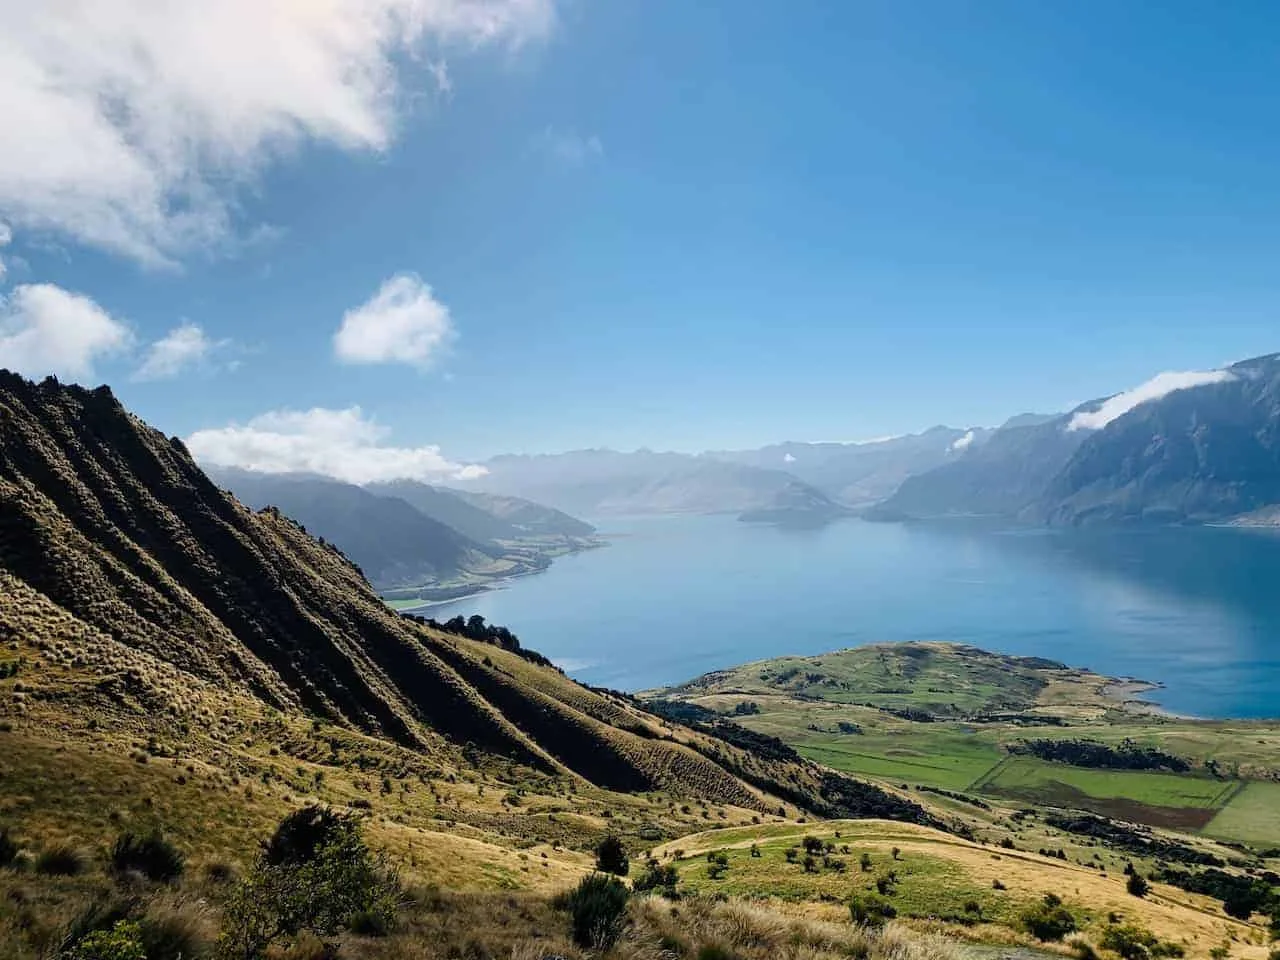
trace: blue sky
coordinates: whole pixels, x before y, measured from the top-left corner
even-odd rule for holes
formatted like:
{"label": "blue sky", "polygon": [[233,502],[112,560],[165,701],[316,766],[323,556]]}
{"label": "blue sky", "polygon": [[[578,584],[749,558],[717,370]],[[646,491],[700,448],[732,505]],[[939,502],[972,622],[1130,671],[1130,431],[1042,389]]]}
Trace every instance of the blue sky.
{"label": "blue sky", "polygon": [[[796,439],[859,439],[948,425],[994,424],[1021,410],[1049,410],[1135,386],[1161,370],[1199,370],[1280,348],[1280,76],[1273,65],[1280,13],[1267,3],[859,3],[630,0],[330,0],[328,23],[258,22],[265,4],[231,0],[213,28],[199,4],[158,26],[136,15],[141,0],[105,0],[124,25],[106,39],[86,24],[83,50],[140,38],[151,60],[83,66],[82,50],[48,44],[39,10],[0,0],[18,24],[0,42],[0,123],[36,129],[26,148],[0,147],[0,221],[9,225],[0,313],[0,364],[112,386],[129,406],[168,434],[202,434],[233,450],[322,443],[391,448],[390,456],[441,468],[490,455],[599,446],[700,450]],[[87,122],[79,109],[110,89],[128,108]],[[31,76],[43,76],[65,98],[49,106]],[[183,49],[191,23],[200,26],[200,58]]]}

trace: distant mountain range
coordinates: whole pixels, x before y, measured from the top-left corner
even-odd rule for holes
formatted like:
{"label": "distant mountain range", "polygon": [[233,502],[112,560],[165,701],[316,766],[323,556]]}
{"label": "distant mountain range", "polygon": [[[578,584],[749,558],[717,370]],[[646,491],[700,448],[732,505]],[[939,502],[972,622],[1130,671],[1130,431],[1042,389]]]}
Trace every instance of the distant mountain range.
{"label": "distant mountain range", "polygon": [[1138,390],[1086,404],[1063,416],[1005,426],[955,462],[905,480],[899,490],[871,511],[873,516],[890,519],[970,515],[986,515],[1054,525],[1105,523],[1216,523],[1252,513],[1263,525],[1275,512],[1265,509],[1280,502],[1280,353],[1240,362],[1219,371],[1190,375],[1162,375]]}
{"label": "distant mountain range", "polygon": [[[595,545],[593,526],[556,510],[516,498],[457,492],[411,481],[374,484],[364,488],[320,476],[300,474],[275,474],[211,467],[207,474],[252,509],[276,507],[315,536],[340,548],[384,592],[428,587],[471,586],[545,569],[555,555]],[[425,592],[424,599],[442,598]]]}

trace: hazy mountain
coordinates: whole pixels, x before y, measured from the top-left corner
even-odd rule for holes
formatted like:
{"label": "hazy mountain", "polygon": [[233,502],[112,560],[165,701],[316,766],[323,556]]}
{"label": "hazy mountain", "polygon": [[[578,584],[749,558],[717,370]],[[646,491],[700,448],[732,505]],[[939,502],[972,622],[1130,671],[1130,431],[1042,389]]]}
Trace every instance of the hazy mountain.
{"label": "hazy mountain", "polygon": [[474,541],[483,542],[517,539],[523,532],[516,526],[473,504],[458,494],[415,481],[403,480],[369,484],[363,489],[379,496],[399,498],[422,513],[450,527]]}
{"label": "hazy mountain", "polygon": [[819,443],[787,442],[752,450],[710,452],[706,455],[719,460],[762,468],[783,470],[845,504],[856,505],[874,502],[892,494],[906,478],[959,459],[965,451],[982,445],[992,431],[984,428],[960,429],[938,426],[922,433],[857,443],[823,442]]}
{"label": "hazy mountain", "polygon": [[1198,522],[1222,520],[1280,502],[1280,353],[1241,362],[1227,368],[1222,380],[1176,391],[1138,405],[1097,430],[1080,429],[1084,437],[1071,459],[1053,479],[1033,511],[1035,517],[1059,524],[1106,522]]}
{"label": "hazy mountain", "polygon": [[811,526],[824,524],[851,514],[851,509],[836,503],[816,488],[796,481],[777,493],[768,504],[742,513],[738,518],[746,522],[769,523],[790,526]]}
{"label": "hazy mountain", "polygon": [[270,474],[240,470],[212,469],[209,477],[228,489],[245,505],[254,509],[276,507],[311,533],[338,546],[379,588],[414,586],[486,569],[503,553],[499,548],[473,540],[452,527],[425,514],[404,499],[379,495],[359,487],[326,478],[293,474]]}
{"label": "hazy mountain", "polygon": [[961,452],[960,457],[937,468],[905,479],[895,493],[869,512],[869,517],[886,519],[952,516],[996,516],[1013,517],[1043,496],[1048,485],[1068,461],[1085,438],[1081,432],[1068,430],[1070,413],[1046,420],[1023,424],[1022,417],[988,435],[984,443]]}
{"label": "hazy mountain", "polygon": [[486,461],[487,475],[467,483],[466,489],[522,497],[551,505],[570,513],[591,516],[609,515],[738,513],[772,506],[778,496],[800,481],[783,471],[725,462],[711,457],[646,451],[623,453],[605,450],[588,450],[552,455],[505,455]]}
{"label": "hazy mountain", "polygon": [[526,537],[588,537],[596,533],[596,528],[586,522],[554,508],[518,497],[448,488],[448,492],[509,524]]}

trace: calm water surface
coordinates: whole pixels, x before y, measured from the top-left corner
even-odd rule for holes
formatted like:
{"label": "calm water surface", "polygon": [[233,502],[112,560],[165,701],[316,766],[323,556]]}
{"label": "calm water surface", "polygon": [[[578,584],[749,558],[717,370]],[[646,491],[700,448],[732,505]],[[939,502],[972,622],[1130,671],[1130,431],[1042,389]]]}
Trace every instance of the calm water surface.
{"label": "calm water surface", "polygon": [[878,641],[957,640],[1000,652],[1048,657],[1113,675],[1134,676],[1166,685],[1152,697],[1171,710],[1205,716],[1280,716],[1280,535],[1271,532],[1213,529],[1002,531],[965,524],[905,525],[844,521],[816,531],[783,530],[740,523],[729,516],[599,521],[597,526],[613,540],[609,547],[558,560],[547,573],[517,581],[505,589],[430,609],[436,618],[476,613],[512,629],[525,645],[541,651],[584,682],[633,690],[683,681],[715,668],[788,653],[809,654]]}

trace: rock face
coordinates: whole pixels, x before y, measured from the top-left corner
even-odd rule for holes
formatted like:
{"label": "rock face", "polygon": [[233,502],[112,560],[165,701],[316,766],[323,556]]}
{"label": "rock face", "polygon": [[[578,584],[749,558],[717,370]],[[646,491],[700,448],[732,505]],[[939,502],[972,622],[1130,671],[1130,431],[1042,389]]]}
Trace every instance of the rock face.
{"label": "rock face", "polygon": [[1099,410],[1100,400],[1053,420],[1000,428],[981,446],[953,463],[906,480],[898,491],[875,509],[872,515],[887,519],[969,515],[986,515],[1059,525],[1103,523],[1195,523],[1221,521],[1280,503],[1280,354],[1235,363],[1218,381],[1173,391],[1137,405],[1096,429],[1081,425],[1075,415]]}

